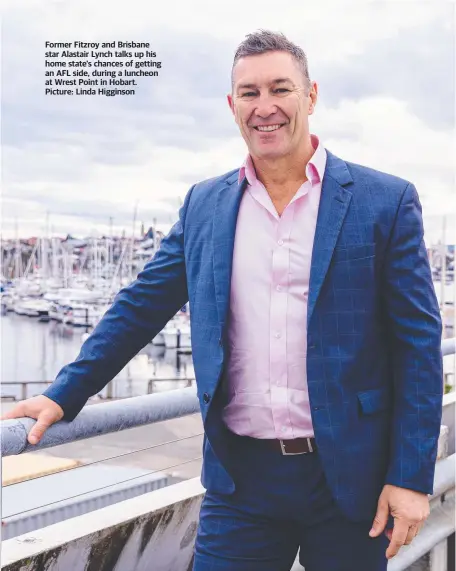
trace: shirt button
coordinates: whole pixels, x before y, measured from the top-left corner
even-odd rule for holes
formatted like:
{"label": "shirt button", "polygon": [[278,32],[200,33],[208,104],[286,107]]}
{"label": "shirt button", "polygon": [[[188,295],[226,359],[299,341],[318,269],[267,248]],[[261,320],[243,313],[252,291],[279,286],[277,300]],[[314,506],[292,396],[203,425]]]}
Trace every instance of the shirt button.
{"label": "shirt button", "polygon": [[277,287],[276,285],[276,289],[278,292],[282,291],[282,288],[279,284]]}
{"label": "shirt button", "polygon": [[279,339],[281,337],[281,333],[280,332],[276,332],[275,334],[275,338]]}
{"label": "shirt button", "polygon": [[281,238],[279,241],[278,239],[278,245],[281,246],[285,243],[284,242]]}

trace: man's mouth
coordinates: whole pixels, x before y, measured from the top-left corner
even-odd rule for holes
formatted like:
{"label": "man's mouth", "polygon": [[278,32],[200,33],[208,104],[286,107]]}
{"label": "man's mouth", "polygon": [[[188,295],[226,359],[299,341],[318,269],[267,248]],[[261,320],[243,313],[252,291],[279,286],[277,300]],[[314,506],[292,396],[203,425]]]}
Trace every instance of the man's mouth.
{"label": "man's mouth", "polygon": [[262,125],[256,126],[254,126],[254,129],[261,132],[270,132],[275,131],[281,128],[285,124],[277,124],[273,125],[268,125],[260,126]]}

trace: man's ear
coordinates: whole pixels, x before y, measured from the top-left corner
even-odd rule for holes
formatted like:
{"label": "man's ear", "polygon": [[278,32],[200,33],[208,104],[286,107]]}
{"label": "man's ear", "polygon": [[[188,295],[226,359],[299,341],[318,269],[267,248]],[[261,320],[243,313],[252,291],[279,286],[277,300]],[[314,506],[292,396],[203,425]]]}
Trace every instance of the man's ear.
{"label": "man's ear", "polygon": [[318,97],[318,86],[316,82],[312,82],[311,87],[309,94],[310,101],[309,104],[309,109],[308,113],[310,116],[314,112]]}
{"label": "man's ear", "polygon": [[234,103],[233,98],[231,94],[228,94],[227,97],[228,104],[233,114],[234,116],[235,114]]}

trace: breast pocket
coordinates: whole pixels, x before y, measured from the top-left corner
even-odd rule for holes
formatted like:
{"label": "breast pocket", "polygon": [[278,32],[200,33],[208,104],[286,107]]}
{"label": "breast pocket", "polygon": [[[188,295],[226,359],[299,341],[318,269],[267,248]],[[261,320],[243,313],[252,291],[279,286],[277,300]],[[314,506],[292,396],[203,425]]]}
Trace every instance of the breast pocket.
{"label": "breast pocket", "polygon": [[343,246],[338,246],[333,253],[332,262],[333,264],[355,262],[374,258],[375,252],[375,243],[366,243],[364,244],[349,245]]}
{"label": "breast pocket", "polygon": [[374,263],[375,259],[375,244],[367,244],[353,245],[336,248],[331,262],[333,287],[335,290],[354,291],[358,292],[368,289],[372,290],[375,279]]}

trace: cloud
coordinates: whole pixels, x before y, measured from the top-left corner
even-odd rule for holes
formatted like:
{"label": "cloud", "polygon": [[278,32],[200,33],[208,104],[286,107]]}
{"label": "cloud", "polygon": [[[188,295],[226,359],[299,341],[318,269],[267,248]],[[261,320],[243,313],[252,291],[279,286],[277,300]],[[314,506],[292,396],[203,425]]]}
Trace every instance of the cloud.
{"label": "cloud", "polygon": [[342,100],[360,101],[366,97],[379,96],[388,96],[406,102],[411,111],[425,123],[437,129],[453,131],[455,121],[455,66],[455,18],[441,19],[404,31],[387,41],[377,39],[366,44],[362,55],[350,56],[336,68],[328,63],[321,66],[319,70],[325,101],[330,106],[336,105]]}
{"label": "cloud", "polygon": [[[415,180],[425,207],[425,215],[434,216],[446,212],[453,187],[454,113],[454,21],[450,4],[419,2],[320,3],[310,6],[293,0],[287,3],[287,11],[277,12],[276,2],[264,1],[260,15],[256,7],[237,0],[225,5],[210,5],[204,0],[154,7],[152,3],[136,0],[123,4],[113,2],[18,0],[4,3],[3,68],[3,225],[5,236],[13,232],[15,217],[19,215],[23,232],[38,233],[49,210],[56,226],[80,235],[92,227],[105,228],[110,215],[122,225],[131,220],[135,201],[139,201],[139,217],[150,221],[154,216],[164,221],[178,212],[175,206],[194,182],[238,167],[246,151],[226,103],[233,53],[245,34],[261,27],[281,30],[307,50],[312,77],[319,82],[320,101],[311,123],[325,145],[342,157]],[[163,65],[158,78],[143,78],[134,97],[47,97],[43,95],[44,41],[76,41],[149,41]]]}

